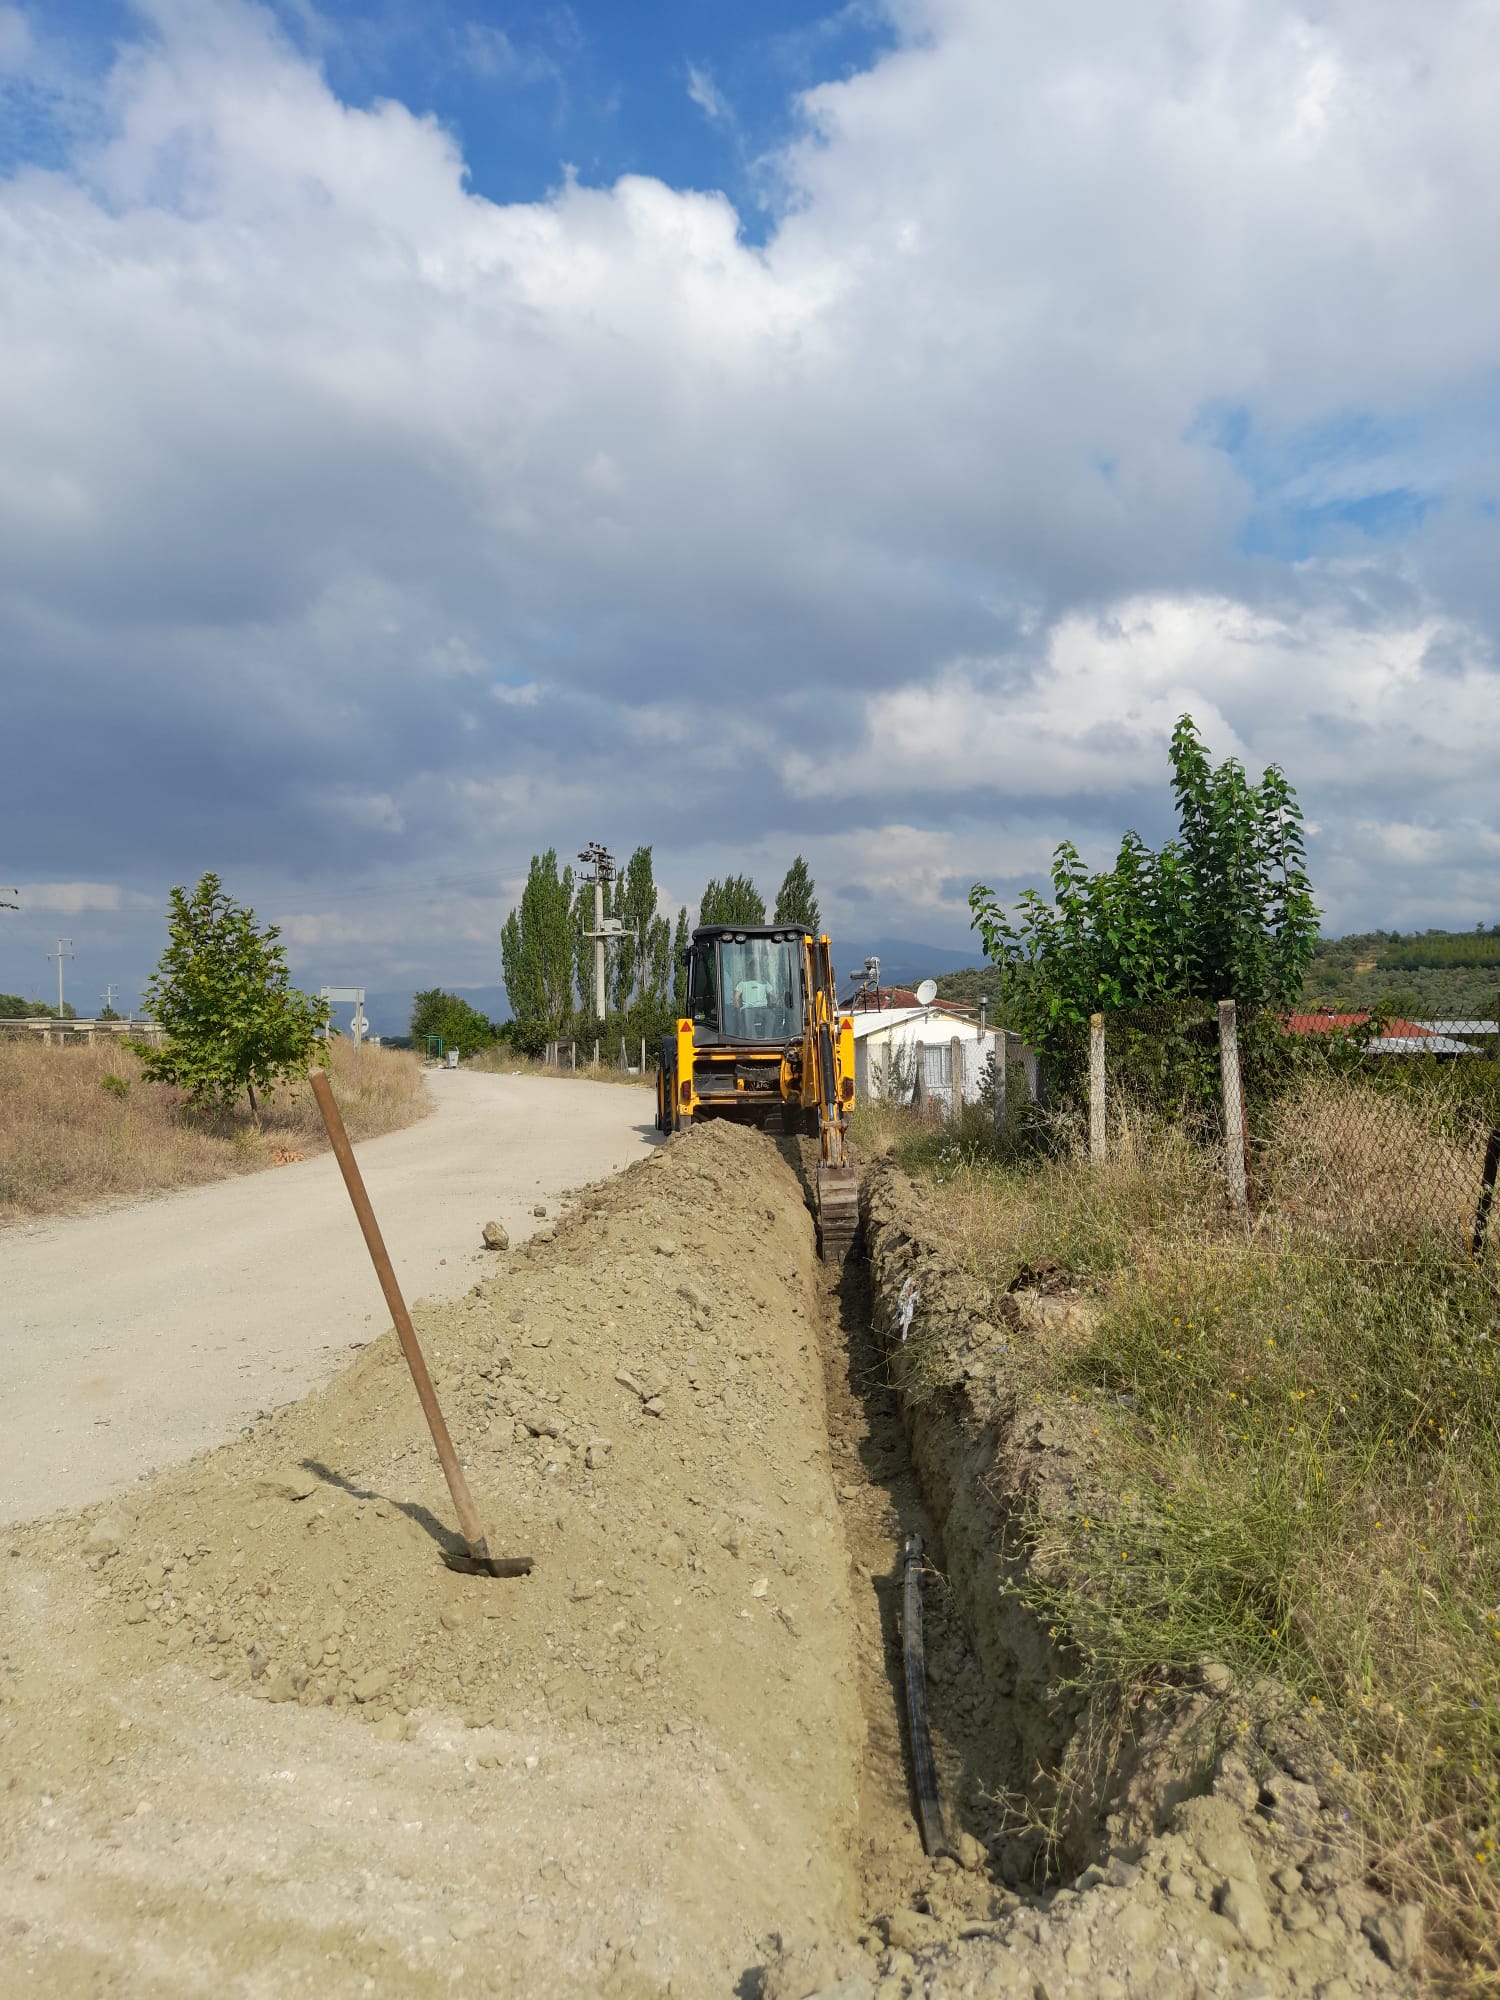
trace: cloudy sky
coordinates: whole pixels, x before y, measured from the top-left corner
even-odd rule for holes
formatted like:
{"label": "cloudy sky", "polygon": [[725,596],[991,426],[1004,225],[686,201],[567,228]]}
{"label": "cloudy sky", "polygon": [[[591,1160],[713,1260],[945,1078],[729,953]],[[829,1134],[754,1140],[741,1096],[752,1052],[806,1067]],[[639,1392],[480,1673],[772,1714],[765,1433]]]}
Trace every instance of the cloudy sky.
{"label": "cloudy sky", "polygon": [[55,992],[52,939],[71,934],[70,993],[89,1009],[108,979],[132,996],[161,949],[166,888],[210,868],[284,930],[303,983],[494,982],[498,929],[535,849],[654,842],[665,899],[693,903],[707,875],[745,866],[770,890],[796,850],[810,859],[835,935],[965,942],[970,881],[1020,888],[1066,834],[1104,861],[1125,825],[1166,833],[1165,737],[1186,708],[1219,754],[1284,764],[1314,825],[1313,869],[1329,929],[1500,919],[1500,661],[1500,9],[1494,0],[1052,0],[639,0],[0,0],[0,885],[20,885],[22,911],[0,911],[0,989]]}

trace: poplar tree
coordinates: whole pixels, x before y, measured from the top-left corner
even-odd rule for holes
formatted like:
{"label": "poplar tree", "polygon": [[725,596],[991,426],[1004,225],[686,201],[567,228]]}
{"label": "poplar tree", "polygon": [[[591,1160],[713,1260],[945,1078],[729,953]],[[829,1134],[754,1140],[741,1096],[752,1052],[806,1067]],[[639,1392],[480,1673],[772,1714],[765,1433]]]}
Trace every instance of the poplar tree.
{"label": "poplar tree", "polygon": [[575,966],[574,881],[571,865],[559,872],[555,848],[533,857],[520,903],[508,916],[501,934],[502,974],[512,1012],[524,1035],[556,1036],[571,1014]]}
{"label": "poplar tree", "polygon": [[720,924],[761,925],[765,923],[765,902],[748,876],[729,875],[721,882],[714,878],[706,885],[700,904],[699,924],[704,925]]}
{"label": "poplar tree", "polygon": [[641,846],[631,854],[616,885],[614,912],[624,926],[611,981],[615,1009],[623,1012],[633,1000],[648,1007],[658,1007],[666,997],[671,928],[667,919],[658,915],[651,846]]}
{"label": "poplar tree", "polygon": [[799,853],[789,868],[776,897],[774,921],[779,924],[802,924],[816,936],[820,931],[820,915],[812,877],[803,857]]}

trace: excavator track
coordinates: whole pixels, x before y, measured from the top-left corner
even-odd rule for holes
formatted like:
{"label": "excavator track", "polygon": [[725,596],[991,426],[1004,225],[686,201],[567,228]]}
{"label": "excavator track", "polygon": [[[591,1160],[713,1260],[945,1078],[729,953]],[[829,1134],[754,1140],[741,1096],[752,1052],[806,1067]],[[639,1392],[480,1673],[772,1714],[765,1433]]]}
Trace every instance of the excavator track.
{"label": "excavator track", "polygon": [[858,1186],[853,1164],[839,1166],[820,1164],[816,1170],[817,1218],[820,1256],[825,1263],[842,1264],[853,1246],[859,1223]]}

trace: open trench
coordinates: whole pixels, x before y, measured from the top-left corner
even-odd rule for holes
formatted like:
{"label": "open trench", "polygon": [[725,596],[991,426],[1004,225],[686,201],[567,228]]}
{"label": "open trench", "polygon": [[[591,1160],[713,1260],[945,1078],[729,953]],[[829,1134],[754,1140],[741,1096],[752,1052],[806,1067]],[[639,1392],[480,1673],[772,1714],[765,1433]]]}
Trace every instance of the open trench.
{"label": "open trench", "polygon": [[[983,1921],[1015,1901],[996,1893],[984,1861],[1017,1781],[1012,1745],[995,1726],[993,1702],[944,1570],[943,1538],[924,1503],[899,1405],[875,1325],[869,1267],[858,1246],[826,1291],[821,1337],[830,1456],[850,1568],[854,1620],[850,1632],[867,1732],[860,1791],[859,1873],[865,1909],[872,1918],[917,1904]],[[904,1548],[913,1533],[924,1543],[923,1622],[928,1720],[949,1851],[929,1856],[923,1850],[904,1685],[903,1628]]]}
{"label": "open trench", "polygon": [[[114,1503],[16,1531],[0,1579],[0,1920],[31,1995],[400,1996],[735,1995],[795,2000],[837,1984],[845,1951],[881,1997],[950,1989],[909,1984],[914,1952],[994,1947],[999,1984],[950,1990],[1006,1992],[1013,1928],[1062,1904],[1035,1881],[1036,1848],[1017,1836],[1017,1793],[1067,1742],[1046,1641],[997,1599],[1002,1521],[986,1491],[988,1443],[949,1425],[941,1404],[902,1420],[883,1334],[891,1309],[859,1253],[836,1274],[817,1265],[796,1143],[709,1125],[592,1190],[462,1301],[417,1310],[418,1329],[496,1547],[536,1557],[533,1575],[503,1584],[454,1577],[437,1559],[451,1511],[390,1333],[330,1385]],[[902,1695],[901,1552],[914,1531],[929,1550],[925,1605],[928,1704],[951,1853],[927,1857],[918,1832]],[[913,1469],[912,1441],[942,1516],[930,1518]]]}

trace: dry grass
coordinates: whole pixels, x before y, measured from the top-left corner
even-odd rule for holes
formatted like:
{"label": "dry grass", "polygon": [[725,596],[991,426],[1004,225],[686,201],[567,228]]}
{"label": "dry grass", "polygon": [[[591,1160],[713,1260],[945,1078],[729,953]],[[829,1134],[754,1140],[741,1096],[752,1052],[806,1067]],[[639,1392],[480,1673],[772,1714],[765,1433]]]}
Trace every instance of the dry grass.
{"label": "dry grass", "polygon": [[557,1078],[571,1078],[655,1090],[655,1070],[649,1067],[644,1076],[606,1063],[580,1063],[575,1069],[568,1065],[552,1066],[520,1056],[506,1044],[498,1043],[466,1060],[464,1067],[490,1073]]}
{"label": "dry grass", "polygon": [[[188,1112],[178,1089],[142,1079],[138,1060],[118,1045],[55,1047],[20,1038],[0,1041],[0,1224],[160,1193],[270,1166],[323,1149],[327,1142],[312,1094],[305,1083],[275,1094],[255,1121],[246,1110],[222,1120]],[[415,1121],[429,1108],[417,1057],[405,1054],[332,1043],[332,1077],[346,1124],[355,1140],[367,1139]]]}
{"label": "dry grass", "polygon": [[1474,1265],[1452,1212],[1408,1228],[1410,1181],[1447,1142],[1421,1123],[1419,1107],[1379,1099],[1358,1084],[1323,1083],[1284,1106],[1269,1209],[1248,1232],[1224,1212],[1219,1165],[1170,1128],[1126,1119],[1110,1162],[1095,1167],[1077,1153],[998,1159],[978,1122],[926,1133],[883,1112],[864,1133],[939,1186],[952,1255],[999,1291],[1027,1264],[1059,1263],[1095,1295],[1089,1335],[1038,1354],[1038,1391],[1094,1410],[1099,1495],[1088,1514],[1049,1529],[1037,1607],[1067,1626],[1094,1692],[1127,1700],[1152,1683],[1194,1678],[1204,1657],[1228,1661],[1246,1687],[1270,1679],[1290,1692],[1299,1725],[1318,1733],[1326,1778],[1362,1825],[1377,1872],[1395,1892],[1426,1903],[1432,1964],[1454,1990],[1500,1992],[1500,1257]]}
{"label": "dry grass", "polygon": [[1300,1229],[1338,1242],[1364,1255],[1378,1255],[1431,1238],[1460,1249],[1469,1241],[1480,1187],[1485,1136],[1478,1128],[1465,1140],[1455,1137],[1420,1099],[1337,1079],[1311,1078],[1274,1107],[1269,1122],[1264,1171],[1269,1209]]}

